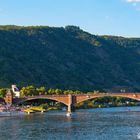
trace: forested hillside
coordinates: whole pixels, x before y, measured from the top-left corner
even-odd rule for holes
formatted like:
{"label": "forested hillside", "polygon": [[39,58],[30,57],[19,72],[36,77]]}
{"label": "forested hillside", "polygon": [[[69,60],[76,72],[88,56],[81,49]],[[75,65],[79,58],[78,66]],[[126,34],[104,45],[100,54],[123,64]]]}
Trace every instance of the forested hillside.
{"label": "forested hillside", "polygon": [[72,26],[68,26],[64,28],[49,27],[45,26],[30,27],[8,26],[0,26],[0,87],[7,87],[12,84],[16,84],[21,87],[27,85],[44,86],[48,88],[56,88],[77,90],[86,91],[100,90],[109,91],[116,91],[121,89],[125,89],[129,91],[140,91],[140,38],[127,38],[111,36],[100,36],[92,35],[82,30],[78,27]]}

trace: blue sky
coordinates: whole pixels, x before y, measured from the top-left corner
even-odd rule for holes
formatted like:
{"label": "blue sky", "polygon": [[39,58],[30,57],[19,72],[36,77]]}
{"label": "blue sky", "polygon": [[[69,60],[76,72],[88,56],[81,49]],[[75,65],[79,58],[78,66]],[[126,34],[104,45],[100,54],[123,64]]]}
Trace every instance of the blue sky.
{"label": "blue sky", "polygon": [[75,25],[93,34],[97,34],[102,35],[106,34],[109,35],[114,35],[130,37],[140,37],[140,0],[0,0],[0,25],[22,25],[26,26],[35,25],[40,25],[55,26],[60,27],[68,25]]}

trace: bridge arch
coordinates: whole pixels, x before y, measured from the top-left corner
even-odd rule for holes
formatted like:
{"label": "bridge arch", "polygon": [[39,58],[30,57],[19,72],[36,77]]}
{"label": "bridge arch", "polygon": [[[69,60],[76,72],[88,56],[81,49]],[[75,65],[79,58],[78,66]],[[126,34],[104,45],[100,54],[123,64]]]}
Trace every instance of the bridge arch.
{"label": "bridge arch", "polygon": [[121,97],[135,100],[140,101],[140,97],[139,99],[136,94],[131,95],[127,94],[129,95],[126,94],[126,95],[119,94],[121,95],[117,94],[105,94],[101,95],[97,94],[99,95],[88,95],[80,99],[81,98],[78,99],[77,97],[77,103],[75,104],[78,104],[85,101],[91,100],[97,98],[110,97]]}
{"label": "bridge arch", "polygon": [[40,99],[44,99],[45,101],[45,99],[59,102],[67,106],[68,106],[68,102],[67,97],[51,96],[45,96],[47,97],[43,96],[45,97],[40,96],[42,97],[37,96],[35,97],[29,97],[21,98],[18,100],[14,102],[18,105],[23,103],[27,101],[35,100]]}

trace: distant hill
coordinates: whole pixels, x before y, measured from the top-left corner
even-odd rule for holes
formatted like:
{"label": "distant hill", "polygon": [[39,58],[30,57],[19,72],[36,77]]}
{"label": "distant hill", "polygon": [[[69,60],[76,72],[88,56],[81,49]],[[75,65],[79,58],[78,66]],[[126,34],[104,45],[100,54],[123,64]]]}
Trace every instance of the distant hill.
{"label": "distant hill", "polygon": [[45,86],[48,88],[54,88],[69,89],[85,91],[101,90],[108,91],[116,91],[121,89],[125,89],[129,91],[140,91],[140,38],[128,38],[112,36],[100,36],[92,35],[82,30],[78,27],[72,26],[66,26],[65,28],[61,28],[42,26],[31,27],[9,26],[0,26],[0,87],[7,87],[14,83],[20,86],[32,85],[39,86]]}

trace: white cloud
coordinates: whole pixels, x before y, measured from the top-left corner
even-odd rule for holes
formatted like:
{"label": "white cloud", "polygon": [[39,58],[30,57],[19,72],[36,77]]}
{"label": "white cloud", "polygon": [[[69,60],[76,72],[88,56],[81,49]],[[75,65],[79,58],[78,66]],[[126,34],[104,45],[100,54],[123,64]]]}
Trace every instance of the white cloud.
{"label": "white cloud", "polygon": [[125,0],[126,2],[132,4],[132,6],[134,6],[137,11],[140,11],[140,0]]}
{"label": "white cloud", "polygon": [[140,2],[140,0],[126,0],[127,2],[132,3],[136,3]]}

